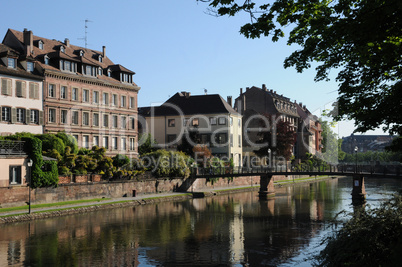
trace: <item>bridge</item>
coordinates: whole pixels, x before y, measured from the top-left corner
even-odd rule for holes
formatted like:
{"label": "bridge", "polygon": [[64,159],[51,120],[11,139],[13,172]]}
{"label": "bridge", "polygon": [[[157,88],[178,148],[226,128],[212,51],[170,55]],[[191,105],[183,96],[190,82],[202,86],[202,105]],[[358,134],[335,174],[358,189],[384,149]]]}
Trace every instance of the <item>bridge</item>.
{"label": "bridge", "polygon": [[259,195],[260,199],[266,199],[275,195],[273,181],[272,177],[276,175],[282,175],[286,176],[295,175],[322,176],[322,175],[331,176],[349,176],[353,177],[353,182],[352,199],[358,201],[364,200],[366,195],[364,184],[364,178],[374,177],[391,178],[401,178],[400,172],[401,166],[400,164],[390,165],[373,165],[343,164],[341,165],[319,166],[304,169],[288,168],[285,166],[279,166],[271,167],[267,166],[249,167],[223,167],[193,168],[192,171],[192,175],[193,179],[202,178],[232,178],[244,176],[260,176],[260,186]]}

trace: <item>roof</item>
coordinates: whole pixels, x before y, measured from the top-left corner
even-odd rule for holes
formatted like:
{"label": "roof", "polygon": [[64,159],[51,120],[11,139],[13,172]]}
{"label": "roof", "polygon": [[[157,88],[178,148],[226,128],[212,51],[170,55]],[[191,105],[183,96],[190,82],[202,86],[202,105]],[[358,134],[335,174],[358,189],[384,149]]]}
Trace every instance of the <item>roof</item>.
{"label": "roof", "polygon": [[[36,60],[36,64],[40,65],[44,70],[57,71],[61,71],[57,68],[43,63],[43,58],[47,55],[50,59],[55,58],[60,58],[75,62],[79,62],[90,65],[103,68],[101,69],[113,68],[123,72],[134,74],[134,72],[120,65],[114,64],[104,53],[104,51],[99,51],[70,44],[67,38],[64,42],[32,35],[33,41],[32,54]],[[24,32],[11,29],[9,29],[3,41],[3,44],[7,38],[8,34],[13,34],[20,44],[17,44],[18,48],[24,51]],[[113,81],[116,82],[116,79],[112,79],[106,75],[96,77],[101,80]],[[38,45],[39,41],[43,42],[43,49],[40,49]],[[65,51],[61,52],[60,47],[64,47]],[[80,54],[82,50],[83,55]],[[115,66],[119,66],[117,69]],[[101,57],[101,62],[99,59]]]}
{"label": "roof", "polygon": [[156,107],[141,107],[138,109],[140,114],[144,116],[169,116],[180,115],[181,112],[184,115],[211,114],[234,114],[239,115],[221,96],[217,94],[207,95],[198,95],[192,96],[188,93],[182,92],[184,93],[177,93],[160,106]]}

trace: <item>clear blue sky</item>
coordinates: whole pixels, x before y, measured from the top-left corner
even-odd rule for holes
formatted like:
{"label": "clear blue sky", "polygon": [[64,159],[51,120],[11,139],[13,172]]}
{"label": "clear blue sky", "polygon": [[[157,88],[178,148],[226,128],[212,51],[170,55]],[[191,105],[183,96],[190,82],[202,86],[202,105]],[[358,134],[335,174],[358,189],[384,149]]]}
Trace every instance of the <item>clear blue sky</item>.
{"label": "clear blue sky", "polygon": [[[0,35],[2,39],[9,28],[21,31],[25,28],[32,30],[34,35],[50,39],[62,40],[69,38],[71,44],[84,47],[85,25],[84,19],[88,19],[87,38],[88,48],[100,51],[105,44],[107,56],[115,63],[122,65],[136,73],[134,80],[141,88],[139,95],[139,106],[148,106],[152,104],[164,102],[169,96],[181,91],[189,91],[193,95],[204,94],[204,88],[208,90],[208,94],[220,94],[224,99],[228,96],[238,97],[240,88],[255,86],[259,87],[263,84],[294,101],[303,102],[311,112],[319,114],[322,109],[329,108],[331,103],[337,98],[337,85],[333,79],[329,82],[314,83],[315,70],[308,70],[301,74],[291,68],[283,69],[283,61],[296,47],[287,47],[285,39],[273,44],[269,38],[255,39],[247,39],[239,33],[240,26],[250,20],[247,16],[230,17],[215,17],[205,14],[207,5],[193,0],[139,0],[127,1],[121,0],[107,1],[103,0],[91,1],[25,1],[2,1],[1,6],[3,11],[0,20]],[[349,135],[353,130],[353,123],[341,122],[335,132],[339,133],[340,137]],[[374,134],[382,134],[381,130]]]}

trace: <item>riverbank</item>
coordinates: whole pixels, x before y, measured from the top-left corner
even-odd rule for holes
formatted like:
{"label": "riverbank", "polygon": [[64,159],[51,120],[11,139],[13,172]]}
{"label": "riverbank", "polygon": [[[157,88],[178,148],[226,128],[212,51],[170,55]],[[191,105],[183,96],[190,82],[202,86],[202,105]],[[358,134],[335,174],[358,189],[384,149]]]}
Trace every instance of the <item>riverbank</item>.
{"label": "riverbank", "polygon": [[[200,191],[186,192],[182,193],[178,192],[139,195],[134,197],[129,197],[117,198],[70,204],[59,205],[51,207],[44,207],[36,208],[33,206],[31,210],[31,214],[27,214],[27,210],[4,211],[6,209],[0,209],[0,224],[12,223],[63,216],[74,214],[85,213],[100,210],[114,208],[152,204],[168,201],[180,201],[200,197],[212,197],[216,195],[228,194],[242,192],[255,191],[259,191],[259,185],[254,186],[247,186],[226,187],[213,188]],[[294,184],[314,183],[317,182],[335,178],[333,177],[323,176],[321,177],[297,178],[293,180],[283,180],[274,182],[274,187],[280,187],[285,185]],[[28,206],[23,206],[27,208],[28,210]],[[338,178],[344,178],[342,177],[335,177]]]}

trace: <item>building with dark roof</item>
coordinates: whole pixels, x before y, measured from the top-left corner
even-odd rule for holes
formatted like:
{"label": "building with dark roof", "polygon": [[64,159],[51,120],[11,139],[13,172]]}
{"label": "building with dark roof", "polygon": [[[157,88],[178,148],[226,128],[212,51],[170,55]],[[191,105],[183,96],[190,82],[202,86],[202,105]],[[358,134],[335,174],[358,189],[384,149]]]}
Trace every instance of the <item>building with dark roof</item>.
{"label": "building with dark roof", "polygon": [[3,43],[25,57],[33,70],[43,77],[44,125],[44,132],[55,132],[64,131],[74,136],[77,140],[80,147],[90,148],[94,145],[103,146],[107,148],[109,154],[127,154],[135,156],[137,152],[137,96],[140,88],[133,81],[134,72],[118,64],[113,63],[108,57],[104,45],[101,51],[81,47],[70,44],[70,40],[65,38],[64,42],[36,36],[26,29],[22,32],[9,29],[4,38]]}
{"label": "building with dark roof", "polygon": [[297,111],[300,117],[298,126],[297,131],[297,142],[295,154],[301,158],[308,153],[315,155],[317,152],[320,153],[323,147],[322,142],[322,134],[321,124],[317,116],[314,115],[301,103],[296,104]]}
{"label": "building with dark roof", "polygon": [[43,133],[43,100],[42,96],[43,78],[37,70],[33,66],[35,60],[31,57],[24,54],[4,44],[0,44],[0,85],[1,89],[0,96],[0,119],[1,135],[7,135],[14,134],[18,132],[30,132],[35,134],[39,134]]}
{"label": "building with dark roof", "polygon": [[154,137],[158,144],[164,148],[171,149],[176,149],[188,132],[195,129],[199,132],[201,143],[209,147],[213,155],[223,157],[223,156],[233,158],[235,165],[241,164],[242,153],[241,134],[242,116],[231,107],[230,103],[226,102],[221,96],[216,94],[210,95],[197,95],[193,96],[188,92],[181,92],[174,95],[161,105],[153,107],[139,107],[140,123],[140,132],[149,133]]}

